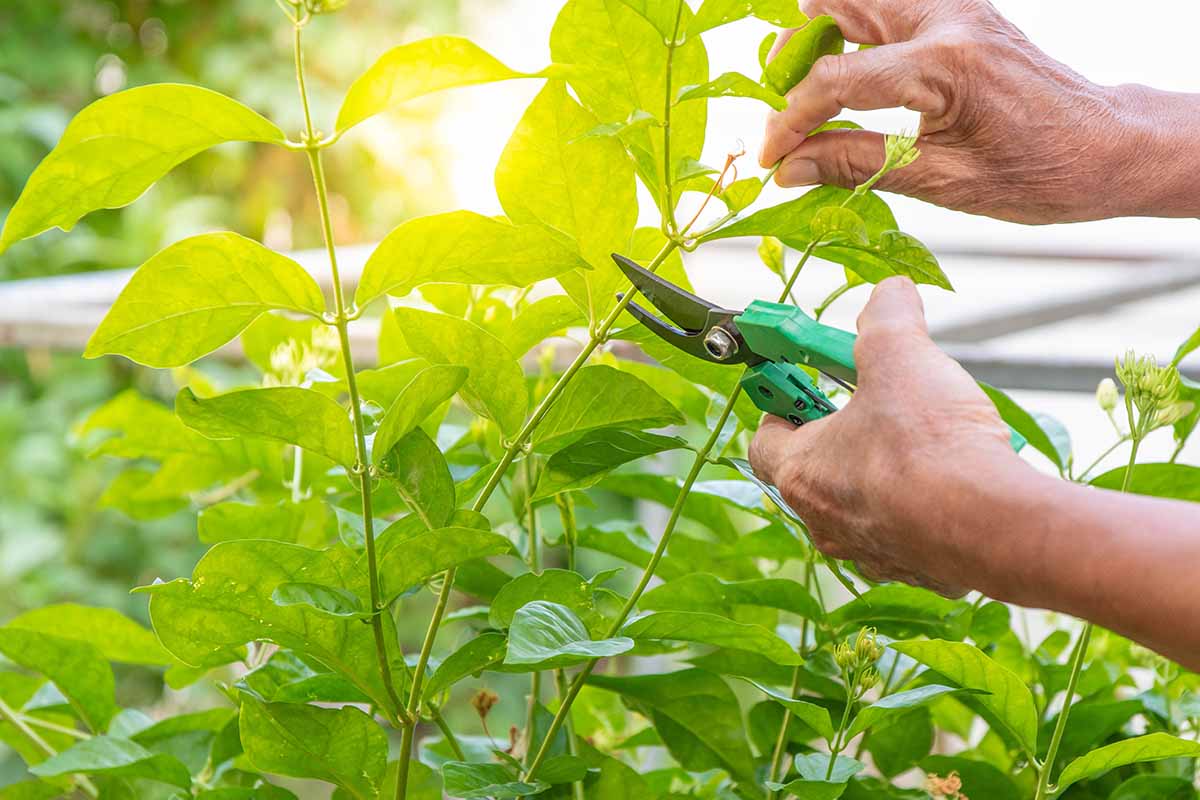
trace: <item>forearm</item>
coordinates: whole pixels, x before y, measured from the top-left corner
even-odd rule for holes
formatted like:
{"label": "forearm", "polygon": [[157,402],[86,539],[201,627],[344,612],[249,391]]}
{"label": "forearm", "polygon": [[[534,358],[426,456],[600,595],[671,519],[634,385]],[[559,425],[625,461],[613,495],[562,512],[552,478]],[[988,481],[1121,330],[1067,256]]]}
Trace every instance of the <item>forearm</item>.
{"label": "forearm", "polygon": [[1100,149],[1109,153],[1107,167],[1110,175],[1120,175],[1117,185],[1104,195],[1119,204],[1112,216],[1131,216],[1193,218],[1200,217],[1200,193],[1197,189],[1197,176],[1200,172],[1200,94],[1166,92],[1139,85],[1129,84],[1108,89],[1117,125],[1107,133],[1113,139]]}
{"label": "forearm", "polygon": [[1191,668],[1200,667],[1200,623],[1195,610],[1200,597],[1200,508],[1192,504],[1091,489],[1044,476],[1031,470],[1003,468],[978,483],[969,504],[961,504],[964,535],[989,543],[980,549],[979,588],[991,597],[1023,605],[1070,613],[1125,635]]}

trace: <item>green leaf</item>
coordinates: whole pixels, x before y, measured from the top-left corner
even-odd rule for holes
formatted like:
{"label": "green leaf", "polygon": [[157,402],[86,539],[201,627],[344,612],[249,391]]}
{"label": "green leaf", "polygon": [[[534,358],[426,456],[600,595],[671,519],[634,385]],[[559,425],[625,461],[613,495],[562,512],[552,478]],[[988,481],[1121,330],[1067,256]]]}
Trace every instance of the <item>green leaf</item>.
{"label": "green leaf", "polygon": [[978,698],[981,705],[990,710],[1011,732],[1020,744],[1031,752],[1037,747],[1037,713],[1032,693],[1017,676],[973,646],[965,643],[934,640],[897,642],[891,645],[892,649],[910,657],[964,688],[986,692]]}
{"label": "green leaf", "polygon": [[592,641],[587,629],[571,609],[561,604],[545,601],[534,601],[517,610],[510,625],[508,647],[504,661],[505,665],[528,665],[541,670],[580,664],[595,659],[615,656],[633,649],[634,642],[626,636]]}
{"label": "green leaf", "polygon": [[661,127],[661,123],[653,115],[646,111],[638,109],[632,112],[626,120],[601,124],[586,133],[582,138],[617,136],[625,132],[648,127],[652,125]]}
{"label": "green leaf", "polygon": [[867,282],[876,283],[893,275],[907,276],[916,283],[932,285],[951,291],[953,287],[932,252],[921,242],[914,237],[896,230],[889,230],[882,233],[867,246],[843,242],[818,249],[817,255],[844,265],[855,272]]}
{"label": "green leaf", "polygon": [[603,428],[657,428],[684,422],[682,414],[643,381],[630,374],[605,365],[593,365],[580,370],[534,432],[531,440],[538,452],[553,452],[581,438],[584,433]]}
{"label": "green leaf", "polygon": [[682,103],[690,100],[720,97],[741,97],[759,100],[777,111],[784,111],[788,106],[785,98],[744,75],[736,72],[727,72],[715,79],[704,84],[682,87],[675,102]]}
{"label": "green leaf", "polygon": [[1025,797],[1008,775],[996,766],[986,762],[966,757],[952,757],[940,755],[931,755],[921,760],[920,766],[923,771],[941,776],[946,776],[953,772],[959,773],[965,791],[988,800],[1021,800]]}
{"label": "green leaf", "polygon": [[420,428],[409,432],[378,460],[380,473],[396,491],[408,507],[419,517],[427,529],[441,528],[448,524],[456,506],[456,489],[446,460],[433,440]]}
{"label": "green leaf", "polygon": [[688,34],[693,36],[708,30],[739,20],[751,15],[780,27],[787,28],[801,27],[807,23],[809,19],[798,9],[798,4],[790,0],[704,0],[687,30]]}
{"label": "green leaf", "polygon": [[1131,764],[1157,761],[1177,757],[1200,757],[1200,744],[1163,733],[1153,733],[1118,742],[1097,749],[1072,761],[1064,768],[1057,781],[1056,796],[1075,783],[1098,776],[1118,767]]}
{"label": "green leaf", "polygon": [[32,774],[45,778],[74,774],[102,775],[117,778],[134,778],[151,780],[187,789],[191,788],[191,777],[186,766],[173,755],[151,752],[135,742],[110,736],[99,735],[80,742],[71,748],[31,768]]}
{"label": "green leaf", "polygon": [[571,783],[584,780],[588,773],[588,765],[581,757],[565,754],[553,755],[545,761],[538,772],[538,779],[551,784]]}
{"label": "green leaf", "polygon": [[731,616],[735,607],[747,605],[779,609],[810,619],[820,619],[823,615],[819,604],[797,581],[779,578],[757,579],[742,581],[725,581],[708,573],[695,573],[668,581],[646,592],[639,602],[639,607],[650,610],[701,611]]}
{"label": "green leaf", "polygon": [[[866,226],[870,240],[877,241],[886,231],[897,229],[897,221],[885,202],[876,193],[870,192],[854,198],[852,191],[830,186],[823,186],[809,191],[795,199],[754,212],[704,237],[704,242],[743,236],[774,236],[793,249],[802,250],[817,239],[812,230],[813,221],[824,208],[837,208],[848,202],[847,209],[856,213]],[[830,247],[831,254],[837,255],[839,251]]]}
{"label": "green leaf", "polygon": [[473,763],[450,761],[442,765],[442,778],[445,791],[450,796],[464,800],[485,800],[489,797],[493,800],[505,800],[538,794],[549,789],[550,785],[539,780],[528,782],[521,781],[503,765],[492,763]]}
{"label": "green leaf", "polygon": [[455,394],[467,379],[469,371],[466,367],[450,365],[435,365],[423,370],[414,377],[388,409],[375,434],[372,445],[373,457],[377,462],[391,450],[393,446],[424,422],[434,411]]}
{"label": "green leaf", "polygon": [[681,4],[670,0],[621,0],[627,5],[652,24],[661,35],[665,44],[682,40],[681,35],[686,28],[681,25],[677,31],[677,21],[681,16]]}
{"label": "green leaf", "polygon": [[528,395],[523,372],[515,357],[499,339],[471,322],[442,314],[402,307],[394,309],[393,313],[407,342],[413,351],[433,364],[446,364],[469,367],[470,372],[461,392],[466,403],[473,411],[494,421],[505,435],[515,434],[523,422],[528,404]]}
{"label": "green leaf", "polygon": [[515,317],[505,332],[503,342],[514,355],[520,358],[545,339],[560,334],[569,328],[586,325],[586,320],[580,312],[578,305],[565,295],[553,295],[536,301],[522,309]]}
{"label": "green leaf", "polygon": [[316,548],[327,543],[328,537],[325,531],[327,508],[321,500],[314,498],[295,503],[285,500],[273,505],[258,505],[236,502],[226,502],[206,507],[199,512],[198,529],[200,542],[209,544],[240,539],[272,539]]}
{"label": "green leaf", "polygon": [[575,242],[584,260],[594,267],[609,267],[611,252],[627,252],[637,221],[637,203],[633,167],[619,143],[609,138],[585,137],[597,124],[597,118],[570,97],[563,82],[551,80],[529,106],[502,153],[495,175],[496,190],[505,212],[515,223],[536,223]]}
{"label": "green leaf", "polygon": [[[1196,502],[1200,502],[1200,467],[1179,464],[1163,463],[1135,464],[1128,491],[1137,494]],[[1095,478],[1090,484],[1100,488],[1120,491],[1127,467],[1118,467]]]}
{"label": "green leaf", "polygon": [[515,552],[512,543],[502,535],[474,528],[451,527],[422,532],[398,541],[383,541],[389,531],[382,532],[380,544],[379,571],[384,601],[389,602],[397,596],[439,574],[472,560]]}
{"label": "green leaf", "polygon": [[589,685],[620,693],[627,704],[648,716],[658,729],[668,750],[685,769],[696,771],[724,769],[741,780],[755,781],[754,760],[745,737],[745,730],[737,699],[727,685],[717,676],[699,669],[690,669],[662,674],[622,677],[592,674],[587,680]]}
{"label": "green leaf", "polygon": [[497,632],[485,632],[474,637],[460,648],[445,658],[430,677],[425,686],[423,696],[427,700],[434,698],[441,692],[450,688],[461,680],[503,662],[507,646],[506,636]]}
{"label": "green leaf", "polygon": [[637,431],[605,428],[591,431],[575,442],[554,453],[543,467],[533,500],[548,498],[560,493],[590,488],[619,466],[653,455],[687,447],[686,441],[678,437],[670,437]]}
{"label": "green leaf", "polygon": [[536,600],[549,600],[567,607],[584,622],[589,631],[597,632],[604,622],[595,609],[592,584],[577,572],[560,569],[546,569],[539,573],[527,573],[511,580],[492,599],[488,615],[489,624],[498,629],[507,629],[519,609]]}
{"label": "green leaf", "polygon": [[388,751],[387,735],[367,714],[351,706],[333,709],[293,704],[263,704],[251,698],[245,698],[241,706],[240,733],[246,756],[257,769],[286,776],[321,780],[340,786],[357,799],[376,798],[383,781]]}
{"label": "green leaf", "polygon": [[722,200],[730,211],[739,212],[750,206],[760,195],[764,187],[763,182],[757,178],[746,178],[732,182],[717,197]]}
{"label": "green leaf", "polygon": [[810,226],[814,239],[831,244],[839,243],[869,245],[869,233],[866,223],[852,209],[836,206],[829,206],[819,209],[813,217]]}
{"label": "green leaf", "polygon": [[859,711],[846,735],[846,739],[852,738],[858,734],[875,727],[898,713],[926,705],[943,696],[963,691],[959,688],[930,684],[913,689],[888,695]]}
{"label": "green leaf", "polygon": [[[390,708],[391,701],[383,685],[371,626],[353,619],[337,619],[301,606],[281,607],[271,599],[275,588],[284,583],[306,582],[349,588],[366,596],[365,570],[355,564],[356,555],[346,549],[314,550],[286,543],[266,540],[224,542],[211,548],[197,564],[191,580],[182,579],[138,589],[151,595],[150,616],[162,645],[183,662],[193,666],[217,666],[242,659],[241,647],[250,641],[266,641],[304,653],[347,678],[379,707]],[[391,629],[391,617],[384,615],[385,629]],[[395,682],[401,684],[401,675],[397,672]]]}
{"label": "green leaf", "polygon": [[176,413],[187,426],[205,436],[213,439],[258,438],[294,445],[319,454],[343,466],[351,466],[357,461],[353,429],[347,412],[339,403],[316,391],[297,387],[275,387],[236,391],[205,399],[198,398],[189,388],[181,389],[176,398]]}
{"label": "green leaf", "polygon": [[969,605],[961,601],[950,600],[928,590],[901,584],[883,584],[872,588],[829,614],[829,622],[835,631],[846,633],[854,631],[865,625],[871,625],[888,634],[897,637],[921,634],[946,638],[960,639],[965,636],[970,622]]}
{"label": "green leaf", "polygon": [[1181,777],[1162,774],[1149,774],[1145,775],[1137,775],[1125,781],[1109,795],[1108,800],[1194,800],[1196,792],[1191,781]]}
{"label": "green leaf", "polygon": [[[355,294],[355,303],[362,308],[385,294],[403,296],[415,288],[430,283],[477,284],[500,284],[523,287],[574,269],[588,267],[572,248],[538,225],[517,224],[467,211],[454,212],[417,218],[404,222],[385,237],[368,259]],[[514,217],[516,223],[526,222]]]}
{"label": "green leaf", "polygon": [[812,18],[804,27],[794,33],[769,63],[764,72],[764,84],[779,95],[785,95],[806,77],[816,62],[823,56],[841,54],[844,50],[845,42],[835,21],[831,16],[823,15]]}
{"label": "green leaf", "polygon": [[275,308],[320,317],[326,305],[318,284],[299,264],[235,233],[219,232],[195,236],[170,245],[138,268],[90,339],[83,354],[88,358],[114,353],[150,367],[175,367],[187,364],[228,343],[260,315]]}
{"label": "green leaf", "polygon": [[49,634],[64,639],[88,643],[95,647],[103,659],[125,663],[164,666],[174,663],[174,659],[164,650],[153,633],[113,609],[92,607],[69,603],[46,606],[26,612],[9,621],[5,627]]}
{"label": "green leaf", "polygon": [[832,742],[836,732],[833,726],[828,709],[824,707],[784,693],[767,687],[757,682],[743,678],[749,683],[765,694],[774,701],[791,710],[796,717],[807,725],[828,742]]}
{"label": "green leaf", "polygon": [[803,663],[803,659],[785,642],[769,630],[759,625],[740,623],[715,614],[683,611],[665,611],[652,613],[629,622],[622,628],[622,633],[636,640],[667,640],[707,644],[757,653],[779,664],[796,665]]}
{"label": "green leaf", "polygon": [[1058,447],[1046,431],[1032,415],[1001,390],[979,381],[979,386],[992,401],[1004,422],[1024,437],[1029,444],[1048,458],[1061,473],[1065,468],[1065,463]]}
{"label": "green leaf", "polygon": [[543,77],[549,70],[536,73],[525,73],[514,71],[467,39],[453,36],[435,36],[395,47],[385,53],[352,84],[338,112],[336,130],[341,133],[370,117],[396,107],[411,99],[450,88],[521,78]]}
{"label": "green leaf", "polygon": [[118,710],[114,698],[115,685],[112,669],[99,651],[86,641],[68,639],[37,631],[6,627],[0,629],[0,652],[13,662],[51,680],[68,700],[73,708],[93,732],[103,731]]}
{"label": "green leaf", "polygon": [[102,208],[117,208],[131,203],[171,169],[200,152],[224,141],[284,142],[285,138],[279,128],[252,110],[223,95],[200,87],[175,84],[159,84],[139,87],[107,96],[89,105],[70,122],[55,148],[35,169],[7,217],[0,239],[0,253],[14,242],[56,226],[69,231],[82,216]]}
{"label": "green leaf", "polygon": [[795,756],[795,766],[801,777],[784,785],[769,781],[765,784],[773,790],[786,792],[799,800],[834,800],[842,795],[846,790],[850,779],[863,770],[866,766],[855,759],[840,755],[835,757],[832,773],[828,771],[831,756],[823,753],[802,754]]}
{"label": "green leaf", "polygon": [[[580,101],[603,123],[623,123],[639,110],[655,112],[665,107],[671,87],[701,84],[708,80],[708,61],[703,42],[696,36],[675,47],[670,60],[671,78],[667,80],[668,48],[664,46],[663,35],[643,15],[620,0],[569,0],[560,12],[551,33],[551,53],[554,60],[575,67],[568,78]],[[690,103],[674,110],[670,131],[670,151],[674,159],[688,157],[700,159],[707,120],[706,103]],[[645,156],[638,158],[637,170],[659,203],[659,166],[663,163],[662,138],[657,129],[631,128],[621,135],[630,150]],[[690,23],[690,10],[683,8],[682,26]]]}
{"label": "green leaf", "polygon": [[364,608],[360,599],[354,593],[342,588],[302,582],[286,582],[278,585],[272,594],[273,602],[282,607],[302,605],[310,608],[318,613],[341,618],[370,619],[371,611]]}
{"label": "green leaf", "polygon": [[62,789],[58,786],[48,783],[37,781],[26,781],[10,784],[0,789],[0,800],[53,800],[62,796]]}
{"label": "green leaf", "polygon": [[1188,356],[1193,352],[1200,348],[1200,328],[1196,328],[1198,329],[1182,343],[1180,345],[1173,356],[1171,364],[1176,367]]}
{"label": "green leaf", "polygon": [[265,702],[276,703],[303,703],[314,702],[337,703],[370,703],[370,698],[341,675],[302,658],[291,650],[277,650],[263,665],[247,673],[235,686]]}

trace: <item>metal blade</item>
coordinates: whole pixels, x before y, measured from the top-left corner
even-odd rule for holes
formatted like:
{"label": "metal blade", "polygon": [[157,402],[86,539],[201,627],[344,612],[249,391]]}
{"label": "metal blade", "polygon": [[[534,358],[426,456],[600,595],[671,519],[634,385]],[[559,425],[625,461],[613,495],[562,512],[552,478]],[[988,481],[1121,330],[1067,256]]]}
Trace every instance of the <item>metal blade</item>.
{"label": "metal blade", "polygon": [[626,310],[653,333],[676,348],[702,360],[723,364],[755,364],[764,360],[749,348],[734,322],[739,313],[716,306],[651,273],[625,257],[613,254],[614,261],[640,292],[674,324],[666,322],[635,303],[629,303]]}

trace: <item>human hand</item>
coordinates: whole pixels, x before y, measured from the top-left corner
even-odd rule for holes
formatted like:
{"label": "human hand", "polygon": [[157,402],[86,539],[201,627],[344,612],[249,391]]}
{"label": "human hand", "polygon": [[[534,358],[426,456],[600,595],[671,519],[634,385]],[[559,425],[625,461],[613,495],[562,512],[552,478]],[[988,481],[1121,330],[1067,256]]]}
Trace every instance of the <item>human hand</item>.
{"label": "human hand", "polygon": [[847,108],[862,110],[904,107],[922,113],[919,143],[923,155],[913,166],[887,174],[876,188],[913,196],[950,208],[1030,224],[1088,220],[1128,214],[1175,215],[1160,200],[1149,198],[1148,164],[1170,160],[1170,146],[1155,139],[1155,128],[1167,130],[1171,121],[1156,113],[1152,91],[1139,87],[1101,88],[1044,54],[985,0],[807,0],[801,4],[808,15],[832,15],[848,41],[880,46],[818,60],[809,75],[788,93],[788,109],[770,114],[761,159],[764,168],[784,159],[775,179],[782,187],[825,183],[854,188],[875,173],[884,161],[884,137],[869,131],[835,130],[808,137],[809,133]]}
{"label": "human hand", "polygon": [[759,476],[773,483],[806,523],[817,549],[834,558],[854,560],[868,576],[926,586],[949,596],[986,584],[985,570],[1001,561],[989,553],[998,543],[974,539],[963,517],[977,482],[996,472],[1027,469],[1009,445],[1009,434],[993,404],[958,364],[940,351],[927,334],[922,303],[914,285],[907,278],[890,278],[877,286],[859,318],[855,358],[860,382],[850,402],[833,415],[797,428],[780,418],[766,416],[750,448],[750,462]]}

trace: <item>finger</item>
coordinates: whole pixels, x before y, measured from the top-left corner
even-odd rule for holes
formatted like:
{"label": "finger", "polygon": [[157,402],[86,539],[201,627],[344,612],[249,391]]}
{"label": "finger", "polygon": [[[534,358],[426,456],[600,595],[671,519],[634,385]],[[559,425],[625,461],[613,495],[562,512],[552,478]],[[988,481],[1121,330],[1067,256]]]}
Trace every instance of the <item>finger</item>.
{"label": "finger", "polygon": [[911,279],[900,276],[892,276],[879,283],[874,289],[869,300],[858,317],[857,324],[860,336],[881,332],[890,333],[909,331],[927,334],[927,326],[922,299]]}
{"label": "finger", "polygon": [[804,13],[811,18],[822,14],[833,17],[844,37],[850,42],[877,45],[908,39],[913,29],[908,13],[885,13],[880,0],[806,0],[800,4]]}
{"label": "finger", "polygon": [[750,463],[756,475],[765,481],[774,484],[778,468],[786,459],[792,444],[792,436],[797,430],[796,426],[781,418],[771,415],[765,415],[750,445],[748,455]]}
{"label": "finger", "polygon": [[838,115],[844,109],[869,110],[904,107],[924,114],[939,116],[944,112],[945,103],[942,94],[926,76],[915,44],[907,42],[842,55],[821,57],[807,76],[787,94],[788,106],[784,111],[771,113],[768,118],[766,136],[760,158],[763,167],[769,167],[802,144],[811,131]]}
{"label": "finger", "polygon": [[[885,136],[875,132],[859,130],[834,130],[812,136],[785,157],[774,179],[780,186],[789,187],[828,184],[852,189],[864,183],[883,166],[885,155]],[[878,189],[919,197],[932,197],[952,171],[951,153],[943,147],[918,139],[921,157],[905,168],[890,171],[875,185]]]}

